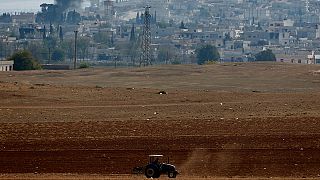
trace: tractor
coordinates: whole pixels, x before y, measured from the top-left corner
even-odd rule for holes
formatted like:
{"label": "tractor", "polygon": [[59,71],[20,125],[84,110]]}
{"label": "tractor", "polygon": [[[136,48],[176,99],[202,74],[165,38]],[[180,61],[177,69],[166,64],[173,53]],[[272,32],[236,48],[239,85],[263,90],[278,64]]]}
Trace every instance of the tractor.
{"label": "tractor", "polygon": [[134,172],[143,174],[144,173],[147,178],[159,178],[161,174],[167,174],[169,178],[176,178],[177,174],[179,174],[174,165],[169,164],[169,160],[168,158],[168,163],[162,163],[158,160],[164,156],[162,155],[149,155],[149,162],[146,166],[142,167],[137,167],[133,169]]}

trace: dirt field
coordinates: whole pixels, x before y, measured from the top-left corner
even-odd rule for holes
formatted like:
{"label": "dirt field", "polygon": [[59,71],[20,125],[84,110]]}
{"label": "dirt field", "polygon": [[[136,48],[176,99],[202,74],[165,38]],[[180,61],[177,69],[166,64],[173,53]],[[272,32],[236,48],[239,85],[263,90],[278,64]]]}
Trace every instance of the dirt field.
{"label": "dirt field", "polygon": [[[103,68],[69,71],[0,72],[0,179],[142,179],[143,176],[130,175],[132,168],[147,163],[147,154],[163,154],[175,164],[181,174],[180,179],[197,179],[217,177],[224,178],[237,178],[260,179],[273,177],[286,178],[318,178],[320,174],[320,66],[276,64],[220,64],[207,66],[166,66],[158,67],[113,69]],[[158,94],[162,89],[168,94]]]}

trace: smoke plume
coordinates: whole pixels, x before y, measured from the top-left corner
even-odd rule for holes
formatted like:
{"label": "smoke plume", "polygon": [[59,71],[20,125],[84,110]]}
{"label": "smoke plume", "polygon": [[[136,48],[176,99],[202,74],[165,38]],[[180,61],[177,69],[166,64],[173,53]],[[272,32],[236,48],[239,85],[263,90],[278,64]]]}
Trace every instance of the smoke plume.
{"label": "smoke plume", "polygon": [[60,8],[61,8],[62,11],[66,11],[68,9],[77,9],[81,7],[81,4],[83,0],[55,0],[55,4]]}

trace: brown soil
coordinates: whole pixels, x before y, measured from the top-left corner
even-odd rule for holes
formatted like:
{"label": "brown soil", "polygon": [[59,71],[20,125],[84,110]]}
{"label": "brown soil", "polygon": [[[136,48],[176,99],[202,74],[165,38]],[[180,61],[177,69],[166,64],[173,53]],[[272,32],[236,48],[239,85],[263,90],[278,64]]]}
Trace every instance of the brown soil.
{"label": "brown soil", "polygon": [[[28,179],[28,173],[48,174],[53,173],[96,174],[100,177],[114,175],[119,178],[123,174],[130,174],[133,167],[146,164],[148,154],[163,154],[170,159],[171,163],[175,164],[183,177],[297,177],[320,177],[320,81],[319,66],[290,65],[280,64],[226,64],[224,65],[198,66],[170,66],[129,69],[91,69],[75,71],[41,71],[0,73],[0,174],[7,178],[21,177],[18,173],[23,173]],[[169,94],[159,94],[160,90],[164,90]],[[30,178],[38,178],[32,174]]]}

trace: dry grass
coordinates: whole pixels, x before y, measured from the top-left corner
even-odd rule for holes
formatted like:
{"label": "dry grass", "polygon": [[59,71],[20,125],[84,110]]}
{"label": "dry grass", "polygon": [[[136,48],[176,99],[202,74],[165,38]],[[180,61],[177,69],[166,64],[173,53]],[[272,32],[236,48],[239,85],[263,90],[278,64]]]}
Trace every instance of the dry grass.
{"label": "dry grass", "polygon": [[15,82],[15,81],[33,84],[37,83],[67,85],[67,86],[118,87],[152,88],[161,89],[188,89],[193,90],[200,89],[230,91],[240,91],[249,92],[253,91],[272,92],[293,92],[318,91],[320,88],[319,72],[320,66],[316,65],[281,64],[269,63],[235,63],[227,64],[217,64],[202,66],[192,65],[158,66],[138,68],[122,68],[118,69],[110,68],[93,68],[74,71],[46,71],[18,72],[0,73],[0,80],[5,81]]}

